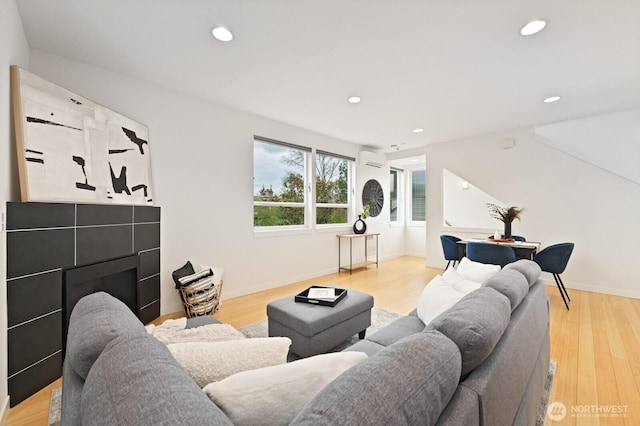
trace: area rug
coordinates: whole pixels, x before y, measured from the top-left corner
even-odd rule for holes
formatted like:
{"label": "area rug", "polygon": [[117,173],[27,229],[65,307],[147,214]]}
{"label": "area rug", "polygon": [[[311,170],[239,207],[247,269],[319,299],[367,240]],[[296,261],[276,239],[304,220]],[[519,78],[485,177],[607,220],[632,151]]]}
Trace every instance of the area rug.
{"label": "area rug", "polygon": [[63,388],[60,387],[52,389],[51,394],[49,410],[48,421],[48,426],[60,426],[61,422],[61,411],[62,393],[62,389]]}
{"label": "area rug", "polygon": [[[369,336],[403,315],[380,308],[373,307],[371,314],[371,326],[367,328],[366,335]],[[239,331],[249,338],[264,337],[268,337],[268,320],[263,320],[248,325],[239,329]],[[360,340],[356,334],[352,337],[329,351],[332,352],[338,352],[352,345]],[[287,361],[292,361],[300,358],[294,354],[290,354]]]}
{"label": "area rug", "polygon": [[541,398],[541,404],[538,413],[537,419],[536,426],[544,426],[546,421],[547,413],[547,408],[549,403],[549,399],[553,385],[557,364],[556,360],[551,360],[549,366],[542,397]]}

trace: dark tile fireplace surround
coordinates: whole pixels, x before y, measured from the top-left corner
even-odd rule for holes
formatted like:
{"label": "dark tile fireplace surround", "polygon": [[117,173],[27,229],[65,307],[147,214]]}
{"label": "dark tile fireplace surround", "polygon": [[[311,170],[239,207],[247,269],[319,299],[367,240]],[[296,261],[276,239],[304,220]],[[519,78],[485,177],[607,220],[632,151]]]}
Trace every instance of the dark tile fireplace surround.
{"label": "dark tile fireplace surround", "polygon": [[[12,407],[61,376],[65,333],[65,278],[70,282],[73,275],[86,275],[85,271],[133,268],[130,273],[118,271],[123,277],[132,276],[136,288],[124,291],[133,299],[127,303],[145,324],[160,315],[160,208],[144,206],[8,202],[7,207],[7,283],[8,349],[8,386]],[[118,278],[106,280],[108,286],[126,280]],[[88,268],[77,268],[97,264]]]}

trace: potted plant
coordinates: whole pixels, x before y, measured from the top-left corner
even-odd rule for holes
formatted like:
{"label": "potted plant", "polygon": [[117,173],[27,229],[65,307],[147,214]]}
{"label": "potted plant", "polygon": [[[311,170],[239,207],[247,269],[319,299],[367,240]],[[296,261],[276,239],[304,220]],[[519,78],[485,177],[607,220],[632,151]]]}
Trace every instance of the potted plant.
{"label": "potted plant", "polygon": [[354,233],[359,234],[364,234],[366,231],[366,224],[363,219],[365,219],[369,216],[370,212],[370,206],[368,205],[364,205],[363,207],[363,211],[362,213],[358,215],[358,219],[356,221],[353,226]]}
{"label": "potted plant", "polygon": [[491,203],[487,203],[491,216],[503,222],[504,224],[504,232],[503,239],[512,239],[511,229],[511,225],[514,219],[520,220],[520,215],[524,209],[513,206],[507,208],[499,206],[495,204]]}

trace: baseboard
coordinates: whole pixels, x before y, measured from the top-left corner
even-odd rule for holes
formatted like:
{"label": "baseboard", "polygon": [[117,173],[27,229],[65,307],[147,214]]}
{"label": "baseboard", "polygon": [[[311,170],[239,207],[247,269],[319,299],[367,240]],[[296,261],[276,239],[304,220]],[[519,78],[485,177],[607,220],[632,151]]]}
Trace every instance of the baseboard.
{"label": "baseboard", "polygon": [[6,396],[6,402],[0,406],[0,425],[4,426],[6,423],[10,405],[10,396]]}
{"label": "baseboard", "polygon": [[[640,291],[636,290],[621,289],[597,286],[593,286],[579,283],[570,282],[563,280],[566,289],[569,291],[573,289],[577,290],[609,295],[616,296],[638,299],[640,299]],[[556,283],[552,280],[545,280],[545,283],[547,286],[556,287]]]}
{"label": "baseboard", "polygon": [[[338,272],[337,265],[320,270],[317,270],[313,272],[287,277],[283,280],[262,283],[249,287],[244,287],[238,291],[235,291],[229,287],[224,287],[222,293],[224,302],[224,298],[234,298],[283,286],[304,281],[309,281]],[[402,256],[400,255],[386,255],[378,257],[380,262]]]}

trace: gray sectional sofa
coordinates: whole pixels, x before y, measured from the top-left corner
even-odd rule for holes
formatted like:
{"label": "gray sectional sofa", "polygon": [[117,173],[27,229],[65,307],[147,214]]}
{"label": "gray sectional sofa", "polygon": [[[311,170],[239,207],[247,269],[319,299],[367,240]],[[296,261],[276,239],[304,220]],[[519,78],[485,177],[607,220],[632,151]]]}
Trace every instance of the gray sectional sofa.
{"label": "gray sectional sofa", "polygon": [[[524,260],[507,266],[479,289],[469,294],[426,326],[414,312],[397,320],[385,328],[346,350],[365,351],[369,358],[346,371],[331,382],[305,406],[291,424],[298,425],[367,425],[372,424],[439,425],[535,425],[549,363],[549,313],[545,285],[539,278],[540,270],[535,263]],[[150,335],[125,305],[105,293],[96,293],[82,299],[76,306],[71,317],[64,364],[62,425],[195,425],[226,425],[232,423],[225,415],[186,374],[165,346]]]}

